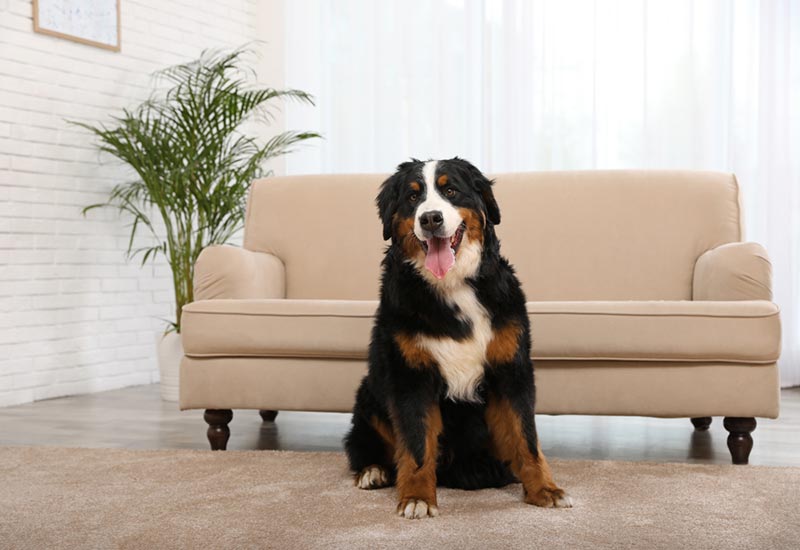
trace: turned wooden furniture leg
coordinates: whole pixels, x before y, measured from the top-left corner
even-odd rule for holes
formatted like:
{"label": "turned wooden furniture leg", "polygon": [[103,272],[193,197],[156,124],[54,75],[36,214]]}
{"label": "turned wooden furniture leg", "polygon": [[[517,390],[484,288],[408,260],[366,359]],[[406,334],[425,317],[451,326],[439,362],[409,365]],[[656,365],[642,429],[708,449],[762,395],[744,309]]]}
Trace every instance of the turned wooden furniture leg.
{"label": "turned wooden furniture leg", "polygon": [[229,423],[232,419],[233,414],[231,410],[222,410],[206,409],[203,417],[209,426],[207,436],[212,450],[225,450],[230,434]]}
{"label": "turned wooden furniture leg", "polygon": [[260,410],[259,413],[261,417],[264,422],[271,422],[275,421],[278,411],[274,410]]}
{"label": "turned wooden furniture leg", "polygon": [[725,417],[723,423],[725,428],[729,433],[727,444],[732,456],[732,462],[735,464],[748,464],[749,456],[753,445],[753,441],[750,433],[753,432],[757,425],[756,419],[751,417]]}
{"label": "turned wooden furniture leg", "polygon": [[712,422],[712,417],[696,417],[691,419],[691,421],[697,431],[702,431],[708,430]]}

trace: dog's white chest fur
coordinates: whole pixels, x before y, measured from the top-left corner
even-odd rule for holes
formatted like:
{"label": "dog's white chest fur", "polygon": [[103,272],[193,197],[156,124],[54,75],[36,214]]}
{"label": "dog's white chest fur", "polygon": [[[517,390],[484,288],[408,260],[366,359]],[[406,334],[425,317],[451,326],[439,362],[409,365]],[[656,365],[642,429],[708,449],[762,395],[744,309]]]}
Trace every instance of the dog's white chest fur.
{"label": "dog's white chest fur", "polygon": [[448,338],[435,338],[419,335],[419,345],[428,351],[437,363],[441,374],[446,381],[448,386],[447,397],[454,400],[473,401],[479,400],[475,391],[483,376],[487,347],[492,337],[491,321],[486,310],[479,301],[472,287],[465,283],[447,291],[446,295],[449,302],[458,308],[458,316],[463,320],[468,320],[472,326],[472,333],[469,338],[459,341]]}

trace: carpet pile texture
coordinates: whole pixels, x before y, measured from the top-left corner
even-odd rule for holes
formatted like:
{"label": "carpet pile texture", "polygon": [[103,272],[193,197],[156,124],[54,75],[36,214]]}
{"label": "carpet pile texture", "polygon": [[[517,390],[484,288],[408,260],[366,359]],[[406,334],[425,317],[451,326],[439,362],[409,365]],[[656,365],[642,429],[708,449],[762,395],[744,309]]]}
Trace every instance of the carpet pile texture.
{"label": "carpet pile texture", "polygon": [[0,548],[263,548],[286,549],[324,548],[363,549],[395,548],[480,549],[500,548],[593,549],[779,549],[800,547],[800,468],[550,460],[557,481],[572,494],[576,506],[568,510],[539,509],[522,503],[521,485],[471,492],[439,489],[439,518],[409,521],[395,516],[394,488],[366,491],[354,488],[341,453],[166,451],[143,451],[32,447],[0,447]]}

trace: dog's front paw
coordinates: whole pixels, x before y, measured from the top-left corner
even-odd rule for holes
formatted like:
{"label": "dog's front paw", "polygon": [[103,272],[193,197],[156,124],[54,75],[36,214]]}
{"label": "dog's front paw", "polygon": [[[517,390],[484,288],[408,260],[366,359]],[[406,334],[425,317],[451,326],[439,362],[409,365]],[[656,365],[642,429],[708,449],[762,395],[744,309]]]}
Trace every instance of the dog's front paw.
{"label": "dog's front paw", "polygon": [[525,501],[527,503],[546,508],[571,508],[573,504],[572,498],[563,490],[559,488],[541,488],[538,492],[525,494]]}
{"label": "dog's front paw", "polygon": [[423,499],[413,498],[407,498],[400,501],[397,507],[397,511],[398,515],[407,519],[417,519],[429,517],[436,517],[438,514],[438,507],[434,504],[430,504]]}
{"label": "dog's front paw", "polygon": [[358,488],[367,490],[380,488],[388,486],[390,483],[389,473],[383,467],[376,465],[372,465],[365,468],[355,476],[355,483]]}

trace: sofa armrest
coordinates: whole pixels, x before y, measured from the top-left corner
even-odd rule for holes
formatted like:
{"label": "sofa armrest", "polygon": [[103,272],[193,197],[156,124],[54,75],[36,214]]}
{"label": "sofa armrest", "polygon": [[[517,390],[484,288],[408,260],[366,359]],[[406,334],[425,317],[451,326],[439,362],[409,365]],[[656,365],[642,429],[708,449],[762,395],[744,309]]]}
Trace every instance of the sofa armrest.
{"label": "sofa armrest", "polygon": [[214,245],[203,249],[195,264],[194,281],[194,300],[218,299],[285,298],[285,272],[282,260],[270,254],[227,245]]}
{"label": "sofa armrest", "polygon": [[767,252],[760,244],[736,242],[725,244],[705,252],[696,261],[693,280],[693,300],[772,300],[772,267]]}

